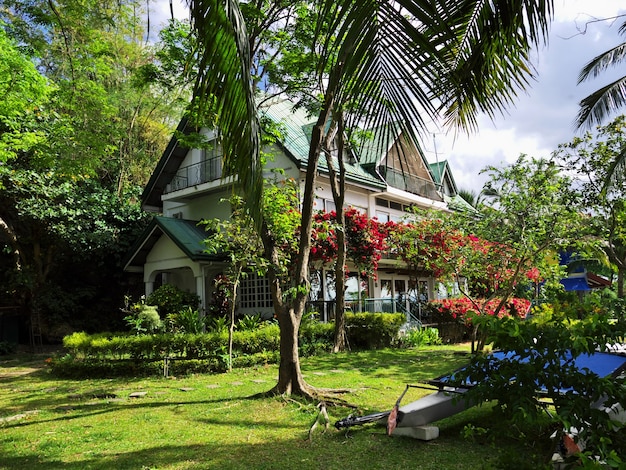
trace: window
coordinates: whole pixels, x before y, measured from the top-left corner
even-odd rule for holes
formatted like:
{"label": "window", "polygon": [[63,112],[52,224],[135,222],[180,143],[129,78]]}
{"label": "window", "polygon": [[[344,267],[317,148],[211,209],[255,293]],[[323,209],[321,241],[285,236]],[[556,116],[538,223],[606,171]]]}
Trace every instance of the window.
{"label": "window", "polygon": [[375,202],[377,206],[382,207],[388,208],[399,211],[406,212],[411,210],[411,204],[403,204],[395,201],[391,201],[383,198],[375,198]]}
{"label": "window", "polygon": [[255,274],[249,274],[246,278],[242,279],[240,293],[240,309],[254,309],[273,308],[273,303],[270,290],[269,279],[265,277],[260,277]]}

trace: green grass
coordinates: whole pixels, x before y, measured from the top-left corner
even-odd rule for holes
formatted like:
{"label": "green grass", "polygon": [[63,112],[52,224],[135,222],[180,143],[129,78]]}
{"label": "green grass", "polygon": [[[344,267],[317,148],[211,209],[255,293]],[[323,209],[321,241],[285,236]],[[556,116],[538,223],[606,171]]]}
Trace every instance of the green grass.
{"label": "green grass", "polygon": [[[318,413],[314,403],[280,397],[250,398],[256,394],[270,389],[277,379],[277,366],[236,370],[229,374],[199,375],[176,378],[60,380],[50,375],[44,365],[45,355],[0,359],[0,469],[53,469],[338,469],[474,469],[507,468],[501,463],[504,453],[520,455],[519,444],[506,438],[497,444],[479,439],[468,440],[462,436],[467,424],[479,428],[494,425],[489,407],[477,407],[437,423],[440,428],[440,438],[427,442],[386,436],[384,426],[370,425],[354,427],[349,432],[336,430],[331,424],[354,411],[346,407],[329,407],[331,426],[326,433],[316,432],[311,441],[307,441],[308,429]],[[466,363],[468,347],[460,346],[407,350],[391,350],[358,352],[303,359],[302,368],[308,382],[319,387],[351,389],[343,398],[364,413],[387,410],[391,408],[408,383],[414,384],[450,371]],[[407,403],[430,391],[411,388],[402,402]],[[129,397],[134,392],[146,392],[145,397]]]}

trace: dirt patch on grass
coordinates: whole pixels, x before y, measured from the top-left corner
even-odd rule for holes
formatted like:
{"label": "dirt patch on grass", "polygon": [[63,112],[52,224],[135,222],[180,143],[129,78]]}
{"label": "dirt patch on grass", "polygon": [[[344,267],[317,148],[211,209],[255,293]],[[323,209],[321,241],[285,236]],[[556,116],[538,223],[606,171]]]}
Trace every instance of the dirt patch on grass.
{"label": "dirt patch on grass", "polygon": [[63,349],[59,346],[43,346],[41,352],[31,353],[20,350],[15,354],[10,356],[0,357],[0,380],[5,379],[13,378],[30,374],[37,372],[43,369],[47,366],[46,360]]}

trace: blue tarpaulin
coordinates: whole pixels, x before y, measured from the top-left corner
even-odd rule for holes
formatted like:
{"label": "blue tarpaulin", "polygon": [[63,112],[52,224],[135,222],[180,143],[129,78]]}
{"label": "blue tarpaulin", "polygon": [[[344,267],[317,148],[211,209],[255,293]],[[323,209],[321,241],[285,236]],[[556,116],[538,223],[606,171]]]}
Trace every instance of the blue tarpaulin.
{"label": "blue tarpaulin", "polygon": [[559,281],[564,287],[566,291],[587,291],[591,290],[587,282],[585,277],[572,277],[568,278],[564,278]]}

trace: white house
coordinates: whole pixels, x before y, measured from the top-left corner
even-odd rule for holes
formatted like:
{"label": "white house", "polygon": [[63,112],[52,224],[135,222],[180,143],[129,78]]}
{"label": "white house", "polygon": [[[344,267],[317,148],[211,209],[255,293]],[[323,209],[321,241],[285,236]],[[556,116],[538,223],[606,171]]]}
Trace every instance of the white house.
{"label": "white house", "polygon": [[[142,205],[144,209],[155,213],[154,219],[130,253],[124,270],[143,273],[146,295],[163,282],[197,293],[201,300],[201,307],[205,309],[211,298],[215,277],[224,271],[224,259],[204,252],[204,229],[197,226],[197,222],[204,219],[229,217],[230,209],[227,203],[219,202],[230,194],[232,181],[222,180],[220,147],[216,144],[209,149],[186,148],[176,136],[196,131],[183,119],[158,163],[142,195]],[[362,146],[357,154],[351,153],[346,160],[347,175],[346,206],[354,207],[382,222],[390,220],[399,221],[411,206],[434,210],[448,210],[450,201],[455,200],[456,185],[446,161],[429,165],[418,145],[409,143],[400,134],[386,145],[380,146],[380,136],[375,132],[370,144]],[[377,278],[358,281],[356,277],[349,278],[346,299],[359,300],[378,310],[385,301],[397,300],[388,304],[395,308],[408,308],[418,300],[433,299],[435,291],[435,281],[428,273],[412,274],[397,259],[381,259]],[[274,156],[266,168],[282,168],[286,175],[304,184],[311,127],[315,121],[302,110],[294,110],[291,101],[276,98],[262,106],[261,113],[282,127],[284,138],[270,149],[263,149]],[[239,313],[272,313],[272,303],[266,278],[251,276],[242,282],[238,308]],[[326,316],[334,298],[332,266],[312,270],[311,304],[316,306],[322,317]],[[315,209],[330,211],[335,210],[325,162],[322,157],[318,170]],[[399,157],[401,151],[411,156],[409,165]],[[214,137],[211,131],[201,130],[210,141]]]}

